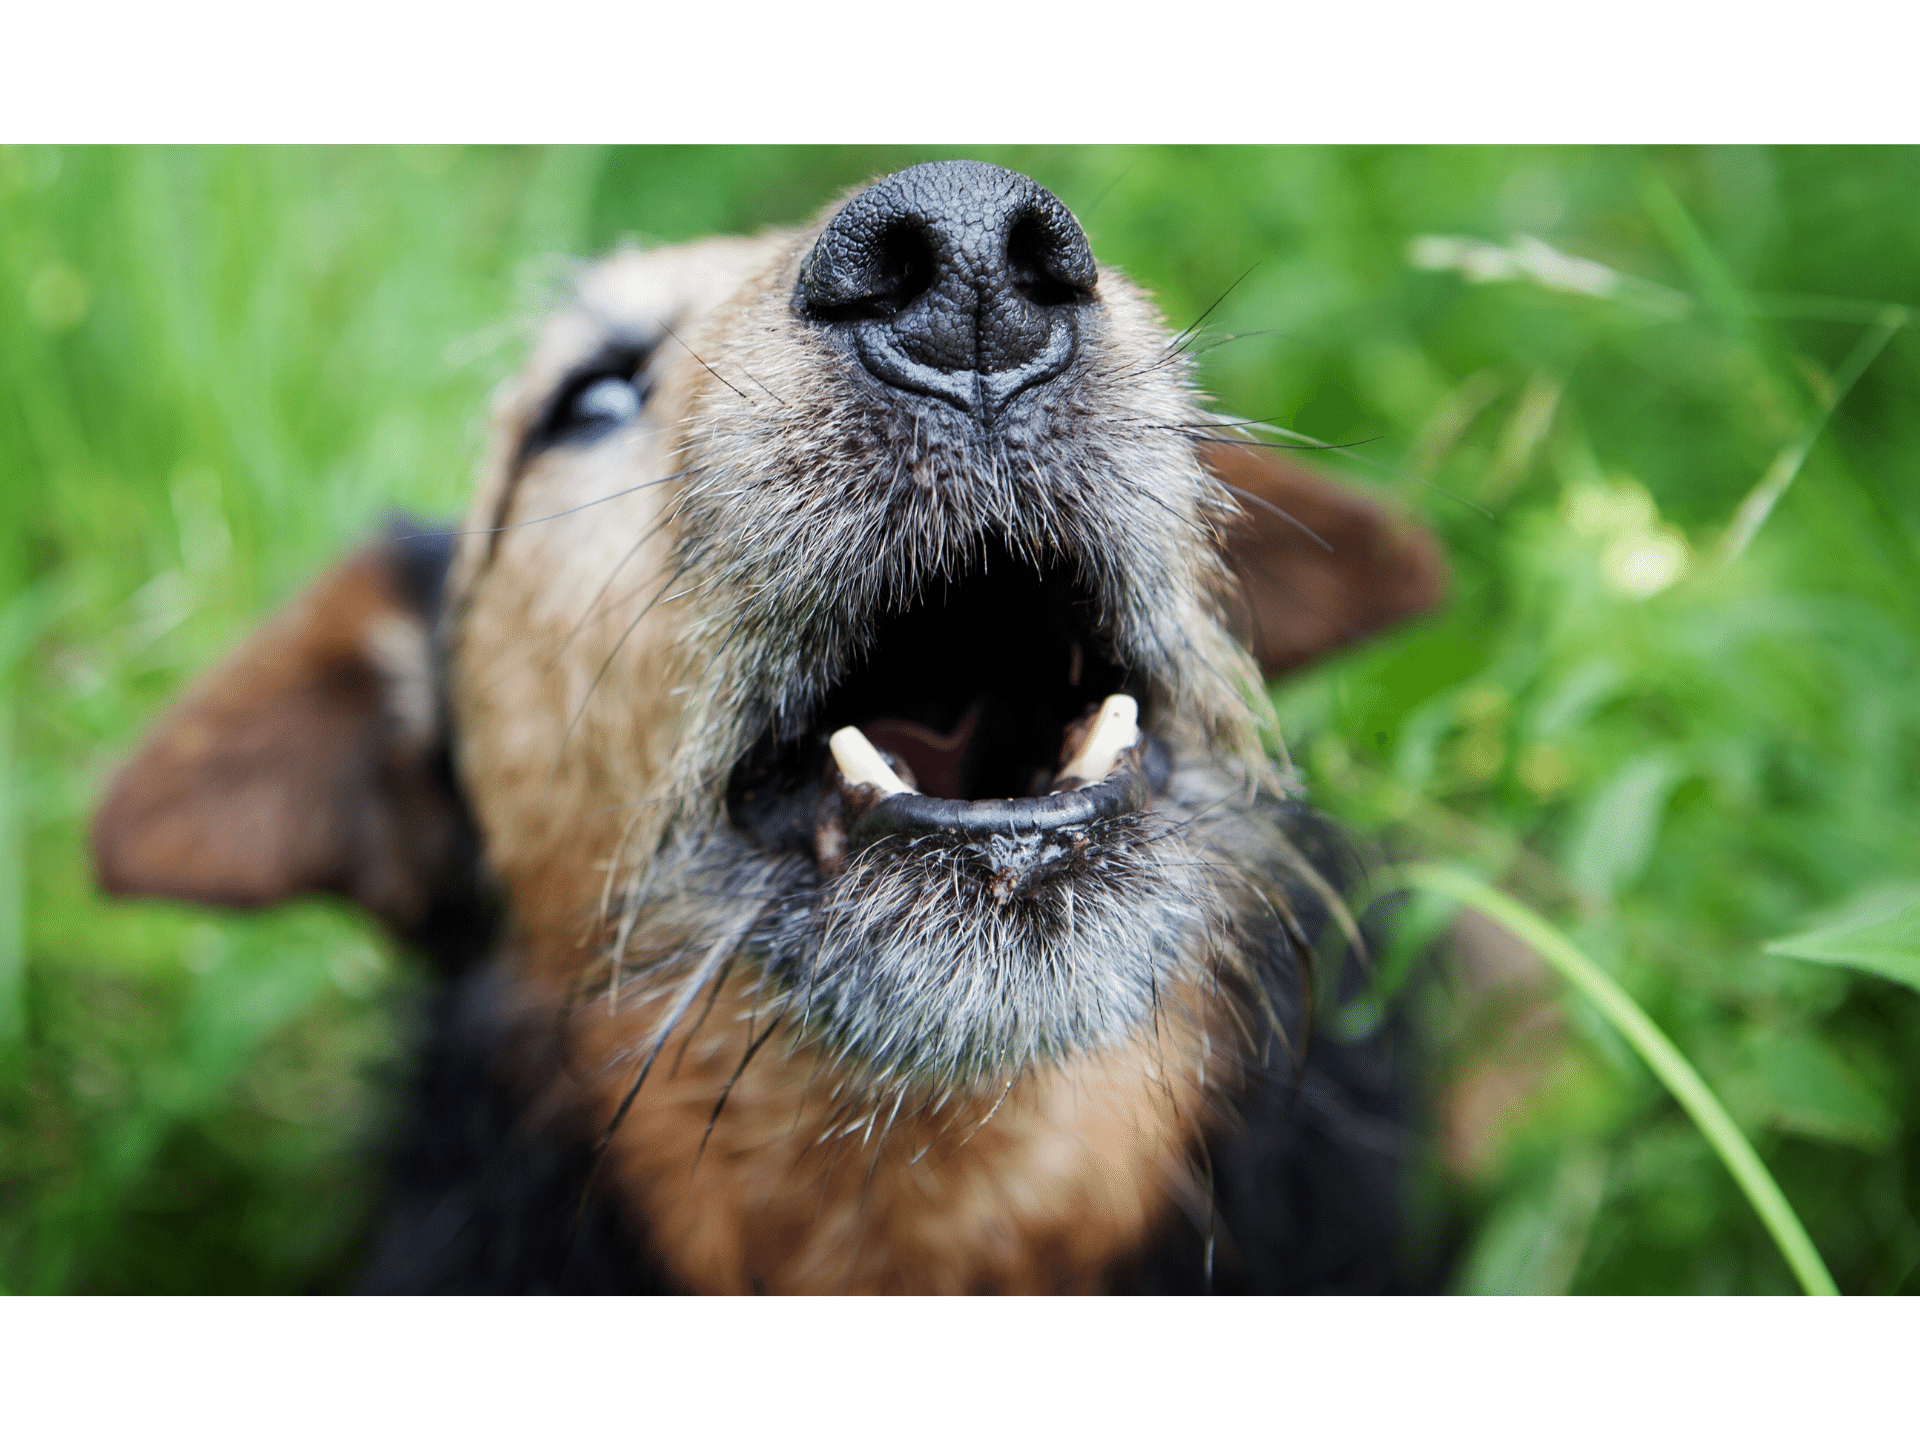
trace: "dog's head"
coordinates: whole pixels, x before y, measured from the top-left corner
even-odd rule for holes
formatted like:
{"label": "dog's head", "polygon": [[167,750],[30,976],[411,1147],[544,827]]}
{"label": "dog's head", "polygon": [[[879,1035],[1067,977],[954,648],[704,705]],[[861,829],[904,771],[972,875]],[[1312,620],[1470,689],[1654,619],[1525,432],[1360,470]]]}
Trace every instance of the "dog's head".
{"label": "dog's head", "polygon": [[[1246,800],[1271,777],[1260,747],[1260,672],[1232,631],[1237,583],[1224,542],[1247,517],[1228,475],[1248,468],[1192,390],[1181,345],[1135,286],[1097,267],[1078,224],[1058,200],[1026,177],[975,162],[922,165],[878,182],[807,231],[616,257],[590,273],[501,407],[492,467],[456,573],[450,652],[464,776],[508,891],[574,938],[600,906],[623,934],[605,975],[676,973],[746,946],[812,1035],[867,1073],[947,1084],[997,1083],[1037,1061],[1103,1049],[1150,1022],[1155,1001],[1221,961],[1216,943],[1249,865]],[[1425,600],[1433,570],[1414,574],[1375,511],[1370,534],[1317,536],[1261,509],[1257,542],[1239,555],[1265,630],[1285,632],[1290,611],[1340,637]],[[1310,576],[1339,573],[1332,614]]]}
{"label": "dog's head", "polygon": [[[1097,264],[1073,215],[1031,179],[981,163],[920,165],[875,183],[805,230],[616,255],[585,273],[497,404],[490,458],[437,618],[443,705],[404,705],[407,671],[392,626],[355,631],[362,704],[386,719],[286,747],[396,756],[411,713],[448,744],[530,978],[646,1017],[642,1066],[704,994],[727,993],[785,1021],[790,1044],[882,1104],[909,1092],[1000,1094],[1020,1075],[1115,1051],[1188,997],[1243,973],[1246,917],[1274,915],[1297,860],[1284,829],[1284,780],[1264,756],[1262,680],[1433,604],[1440,577],[1431,543],[1380,509],[1242,443],[1193,389],[1186,347],[1135,285]],[[307,823],[317,788],[358,787],[383,814],[399,792],[380,763],[258,765],[218,780],[224,750],[196,712],[202,768],[175,765],[166,730],[125,774],[96,831],[106,879],[117,888],[256,902],[314,886],[353,889],[351,853],[226,886],[167,872],[244,858],[271,870],[274,840]],[[282,684],[258,666],[202,690]],[[352,853],[349,826],[312,841]],[[142,843],[171,825],[172,848]]]}

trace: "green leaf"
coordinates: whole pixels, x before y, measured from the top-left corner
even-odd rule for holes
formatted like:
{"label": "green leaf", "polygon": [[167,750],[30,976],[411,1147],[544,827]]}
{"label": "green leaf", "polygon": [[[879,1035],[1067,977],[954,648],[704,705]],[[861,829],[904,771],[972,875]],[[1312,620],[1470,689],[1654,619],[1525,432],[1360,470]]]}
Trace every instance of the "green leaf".
{"label": "green leaf", "polygon": [[1855,968],[1920,989],[1920,883],[1881,886],[1857,896],[1818,927],[1796,935],[1774,940],[1765,946],[1767,953]]}
{"label": "green leaf", "polygon": [[1458,1289],[1468,1295],[1567,1294],[1604,1194],[1607,1168],[1604,1152],[1588,1147],[1571,1148],[1552,1173],[1505,1200],[1484,1223],[1462,1268]]}
{"label": "green leaf", "polygon": [[1827,1043],[1808,1033],[1779,1033],[1756,1037],[1753,1048],[1756,1066],[1767,1095],[1768,1122],[1776,1128],[1822,1140],[1853,1145],[1870,1151],[1881,1149],[1893,1138],[1899,1123],[1894,1111]]}
{"label": "green leaf", "polygon": [[1566,867],[1570,878],[1584,894],[1609,898],[1640,875],[1651,858],[1668,798],[1685,775],[1674,757],[1658,753],[1635,758],[1621,767],[1589,805],[1585,815],[1568,848]]}

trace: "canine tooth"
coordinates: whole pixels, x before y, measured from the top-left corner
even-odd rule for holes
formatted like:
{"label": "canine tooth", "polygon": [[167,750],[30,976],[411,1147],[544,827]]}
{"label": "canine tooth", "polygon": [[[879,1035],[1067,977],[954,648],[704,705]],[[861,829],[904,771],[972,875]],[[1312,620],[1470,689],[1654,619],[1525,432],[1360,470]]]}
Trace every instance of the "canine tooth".
{"label": "canine tooth", "polygon": [[869,739],[857,727],[849,726],[836,731],[830,738],[830,750],[842,774],[851,785],[873,785],[884,795],[918,792],[895,775]]}
{"label": "canine tooth", "polygon": [[1139,741],[1138,704],[1131,696],[1116,694],[1106,699],[1078,750],[1063,766],[1055,781],[1056,789],[1067,790],[1098,783],[1107,778],[1123,754]]}

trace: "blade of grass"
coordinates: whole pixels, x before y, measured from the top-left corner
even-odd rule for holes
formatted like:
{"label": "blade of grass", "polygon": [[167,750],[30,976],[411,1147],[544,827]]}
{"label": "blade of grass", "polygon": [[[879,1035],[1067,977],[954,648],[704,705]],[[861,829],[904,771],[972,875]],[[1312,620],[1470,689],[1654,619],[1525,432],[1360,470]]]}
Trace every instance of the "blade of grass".
{"label": "blade of grass", "polygon": [[1560,930],[1521,903],[1462,872],[1431,864],[1410,864],[1381,875],[1380,882],[1447,896],[1478,910],[1534,949],[1565,980],[1589,1000],[1642,1057],[1711,1144],[1768,1229],[1807,1294],[1834,1295],[1839,1292],[1801,1222],[1763,1162],[1703,1079],[1644,1010],[1612,979],[1583,954]]}
{"label": "blade of grass", "polygon": [[1887,306],[1876,325],[1860,337],[1835,376],[1831,398],[1803,430],[1802,434],[1779,453],[1772,465],[1737,508],[1720,544],[1720,561],[1724,565],[1734,562],[1753,540],[1803,466],[1810,451],[1835,411],[1894,334],[1909,322],[1910,312],[1899,306]]}

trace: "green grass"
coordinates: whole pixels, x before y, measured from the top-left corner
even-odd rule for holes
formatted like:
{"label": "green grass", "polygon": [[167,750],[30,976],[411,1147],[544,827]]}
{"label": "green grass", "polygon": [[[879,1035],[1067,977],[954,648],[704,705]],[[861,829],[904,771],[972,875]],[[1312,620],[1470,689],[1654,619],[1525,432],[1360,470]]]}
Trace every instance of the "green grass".
{"label": "green grass", "polygon": [[1524,943],[1579,995],[1590,1003],[1640,1056],[1711,1144],[1772,1235],[1779,1249],[1807,1294],[1833,1296],[1834,1282],[1800,1221],[1773,1178],[1719,1100],[1663,1032],[1611,977],[1596,967],[1563,933],[1509,896],[1460,871],[1427,863],[1381,872],[1375,883],[1402,886],[1469,905]]}
{"label": "green grass", "polygon": [[[1910,150],[1228,150],[979,151],[1037,176],[1083,216],[1101,258],[1146,281],[1181,326],[1252,268],[1211,317],[1201,374],[1224,408],[1336,444],[1328,468],[1397,497],[1445,537],[1454,579],[1446,614],[1285,686],[1277,696],[1294,751],[1323,805],[1397,854],[1464,866],[1544,913],[1669,1036],[1745,1135],[1844,1292],[1920,1290],[1920,994],[1899,982],[1910,923],[1866,965],[1766,945],[1861,908],[1920,880],[1920,312],[1920,154]],[[632,235],[664,241],[802,219],[845,186],[935,151],[770,149],[595,151],[0,151],[0,1288],[15,1290],[299,1290],[344,1284],[372,1209],[367,1151],[417,975],[347,911],[319,903],[243,918],[96,897],[83,853],[84,820],[108,772],[175,690],[391,509],[456,514],[477,458],[481,409],[561,263]],[[1551,1081],[1498,1116],[1475,1155],[1434,1167],[1433,1206],[1465,1235],[1454,1284],[1477,1290],[1789,1291],[1797,1280],[1715,1149],[1597,1009],[1567,996],[1532,1053]],[[1443,1036],[1435,1089],[1467,1079],[1501,1041],[1460,982],[1404,963],[1434,906],[1416,901],[1380,966]]]}

